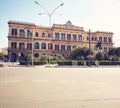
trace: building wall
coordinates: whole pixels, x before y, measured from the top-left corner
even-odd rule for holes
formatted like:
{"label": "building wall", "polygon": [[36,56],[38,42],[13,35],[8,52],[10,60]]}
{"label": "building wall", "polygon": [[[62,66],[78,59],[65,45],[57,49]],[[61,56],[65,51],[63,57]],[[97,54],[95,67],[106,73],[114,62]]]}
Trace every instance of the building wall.
{"label": "building wall", "polygon": [[[83,27],[80,27],[72,25],[73,24],[69,21],[65,24],[53,24],[53,25],[50,32],[50,28],[36,25],[32,23],[21,22],[15,21],[9,21],[8,23],[9,27],[8,38],[8,52],[9,56],[13,55],[16,56],[16,59],[20,57],[18,56],[25,56],[32,53],[32,42],[33,44],[33,50],[34,56],[40,56],[41,54],[56,53],[64,55],[65,57],[69,57],[70,53],[75,47],[80,46],[85,46],[89,47],[89,36],[87,31],[85,31]],[[102,42],[102,47],[100,50],[106,51],[113,46],[112,40],[113,34],[112,32],[105,32],[97,31],[95,32],[91,32],[90,35],[90,44],[93,49],[98,41],[99,40],[103,41]]]}
{"label": "building wall", "polygon": [[1,52],[6,55],[8,54],[8,50],[6,46],[5,48],[1,48]]}

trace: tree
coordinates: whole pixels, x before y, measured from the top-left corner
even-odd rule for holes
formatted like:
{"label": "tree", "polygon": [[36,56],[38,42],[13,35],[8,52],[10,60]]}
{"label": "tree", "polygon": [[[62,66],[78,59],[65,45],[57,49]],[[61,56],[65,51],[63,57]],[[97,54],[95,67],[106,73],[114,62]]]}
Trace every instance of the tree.
{"label": "tree", "polygon": [[108,55],[111,56],[115,56],[116,54],[116,48],[111,48],[110,50],[109,48]]}
{"label": "tree", "polygon": [[4,60],[3,59],[5,55],[4,54],[0,52],[0,60]]}
{"label": "tree", "polygon": [[104,52],[103,54],[104,56],[104,60],[109,60],[109,58],[108,53]]}
{"label": "tree", "polygon": [[115,61],[119,59],[120,57],[120,47],[116,48],[113,48],[109,49],[108,53],[109,57],[110,60]]}
{"label": "tree", "polygon": [[93,55],[93,50],[91,48],[89,52],[89,48],[85,47],[78,47],[76,48],[72,51],[70,57],[71,55],[71,59],[78,60],[86,60],[87,59],[89,54],[92,55]]}
{"label": "tree", "polygon": [[48,56],[46,55],[41,55],[40,60],[42,62],[48,63]]}
{"label": "tree", "polygon": [[97,60],[103,60],[104,59],[104,55],[103,52],[98,52],[95,57]]}
{"label": "tree", "polygon": [[119,46],[116,50],[116,56],[119,57],[120,57],[120,48]]}

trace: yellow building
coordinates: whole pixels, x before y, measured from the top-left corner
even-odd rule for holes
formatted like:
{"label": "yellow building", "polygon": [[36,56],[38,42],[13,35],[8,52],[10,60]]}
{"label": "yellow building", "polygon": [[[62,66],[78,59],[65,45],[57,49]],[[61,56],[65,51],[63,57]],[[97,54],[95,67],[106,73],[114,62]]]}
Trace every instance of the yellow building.
{"label": "yellow building", "polygon": [[77,46],[89,46],[89,41],[90,43],[90,45],[94,50],[96,45],[96,44],[99,40],[102,42],[102,46],[99,50],[107,52],[113,45],[112,41],[113,35],[113,33],[111,32],[105,32],[101,31],[91,32],[90,35],[90,41],[89,40],[89,36],[88,31],[85,31],[83,27],[74,26],[69,20],[66,24],[53,24],[53,26],[51,28],[42,26],[35,25],[34,23],[30,23],[15,21],[9,21],[8,23],[9,27],[8,40],[8,53],[9,57],[12,61],[16,61],[19,57],[23,57],[29,54],[32,54],[32,50],[33,52],[34,57],[38,57],[43,54],[49,54],[54,53],[63,55],[65,57],[69,57],[71,51]]}

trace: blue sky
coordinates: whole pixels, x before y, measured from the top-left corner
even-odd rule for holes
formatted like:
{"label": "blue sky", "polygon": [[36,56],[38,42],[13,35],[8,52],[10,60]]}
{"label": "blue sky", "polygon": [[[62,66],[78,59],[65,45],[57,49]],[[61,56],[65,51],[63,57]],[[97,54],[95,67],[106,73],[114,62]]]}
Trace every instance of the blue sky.
{"label": "blue sky", "polygon": [[[50,12],[62,3],[64,3],[64,5],[57,10],[56,10],[54,15],[52,17],[52,23],[60,24],[64,24],[69,20],[71,21],[73,25],[84,27],[85,30],[91,29],[91,31],[98,31],[96,30],[103,31],[109,31],[114,33],[114,38],[115,46],[120,46],[120,21],[120,0],[73,0],[37,0],[40,4],[44,6]],[[8,35],[8,26],[7,22],[10,20],[20,21],[36,23],[34,24],[39,25],[48,26],[49,24],[47,15],[39,15],[37,14],[41,12],[43,13],[45,12],[44,9],[43,9],[34,3],[34,0],[0,0],[0,49],[3,47],[7,47],[8,43],[7,37]],[[63,14],[61,16],[57,15],[59,14]]]}

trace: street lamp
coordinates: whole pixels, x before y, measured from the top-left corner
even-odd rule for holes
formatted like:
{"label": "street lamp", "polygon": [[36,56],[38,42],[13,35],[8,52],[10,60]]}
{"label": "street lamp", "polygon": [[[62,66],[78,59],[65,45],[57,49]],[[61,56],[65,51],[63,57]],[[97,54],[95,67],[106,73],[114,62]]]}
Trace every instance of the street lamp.
{"label": "street lamp", "polygon": [[[54,9],[53,10],[52,12],[49,12],[45,7],[40,4],[38,4],[40,3],[36,1],[34,2],[46,11],[46,13],[39,13],[39,15],[43,14],[47,14],[49,18],[49,27],[50,37],[51,39],[51,18],[54,12],[60,7],[64,5],[63,3],[62,3]],[[50,67],[50,48],[48,49],[49,51],[49,61],[48,62]],[[50,39],[49,40],[50,42]]]}

